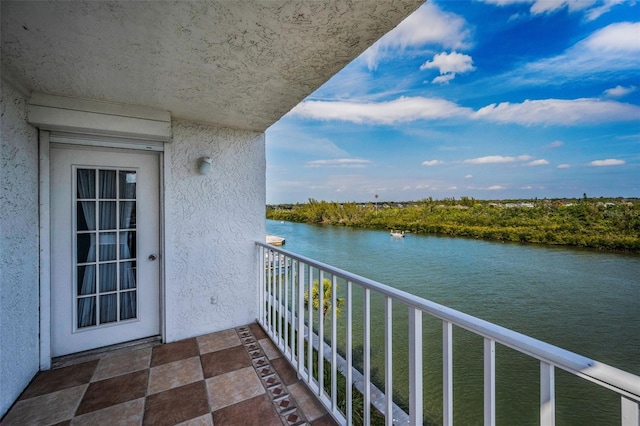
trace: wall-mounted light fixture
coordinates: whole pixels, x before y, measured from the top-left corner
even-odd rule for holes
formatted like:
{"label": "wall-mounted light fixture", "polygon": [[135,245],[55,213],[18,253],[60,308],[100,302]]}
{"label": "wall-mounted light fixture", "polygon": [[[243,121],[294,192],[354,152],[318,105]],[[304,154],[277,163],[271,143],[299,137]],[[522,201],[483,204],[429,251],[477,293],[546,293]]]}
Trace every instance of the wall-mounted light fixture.
{"label": "wall-mounted light fixture", "polygon": [[212,165],[212,158],[210,157],[203,157],[199,159],[198,169],[200,174],[202,175],[206,175],[211,171]]}

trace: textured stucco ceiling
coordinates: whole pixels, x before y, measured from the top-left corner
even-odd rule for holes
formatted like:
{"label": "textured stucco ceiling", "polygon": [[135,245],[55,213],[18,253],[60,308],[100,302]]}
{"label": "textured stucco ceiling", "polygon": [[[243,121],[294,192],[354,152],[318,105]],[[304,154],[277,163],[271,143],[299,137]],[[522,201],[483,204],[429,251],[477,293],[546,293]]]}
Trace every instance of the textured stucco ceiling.
{"label": "textured stucco ceiling", "polygon": [[149,106],[170,111],[174,116],[227,127],[263,131],[418,7],[424,0],[361,0],[347,1],[325,0],[266,0],[260,1],[226,0],[166,2],[160,1],[57,1],[51,2],[2,0],[1,5],[2,33],[2,71],[27,89],[46,93]]}

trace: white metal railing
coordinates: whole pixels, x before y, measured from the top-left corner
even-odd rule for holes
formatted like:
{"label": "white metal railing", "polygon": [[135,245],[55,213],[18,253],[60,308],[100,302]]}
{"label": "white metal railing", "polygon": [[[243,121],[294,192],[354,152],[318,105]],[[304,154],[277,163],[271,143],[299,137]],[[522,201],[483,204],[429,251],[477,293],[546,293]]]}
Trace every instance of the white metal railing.
{"label": "white metal railing", "polygon": [[[412,425],[423,424],[423,365],[422,314],[441,319],[443,329],[442,351],[443,357],[443,425],[453,425],[453,326],[460,327],[484,338],[484,425],[495,425],[496,414],[495,357],[496,342],[540,361],[540,425],[555,425],[555,368],[560,369],[619,394],[621,402],[621,425],[626,426],[640,426],[640,377],[497,325],[377,282],[267,244],[256,242],[258,248],[259,278],[259,322],[313,392],[339,423],[351,425],[354,417],[352,385],[345,386],[346,407],[339,409],[337,396],[338,372],[343,376],[348,384],[354,384],[353,349],[353,286],[361,287],[364,293],[363,322],[363,366],[361,391],[363,395],[363,424],[370,424],[372,403],[385,417],[386,425],[399,424],[399,416],[385,414],[398,412],[393,403],[392,350],[392,301],[406,306],[409,314],[409,404],[408,422]],[[372,401],[372,390],[379,391],[371,382],[371,292],[384,297],[384,321],[385,385],[383,401]],[[338,278],[346,283],[346,339],[345,346],[346,368],[340,368],[338,349],[336,311]],[[332,302],[324,304],[324,278],[332,283],[330,297]],[[323,309],[325,305],[330,311],[330,330],[326,335]],[[318,360],[327,360],[329,383],[325,386],[325,363]],[[314,308],[313,286],[318,290],[317,296],[318,308]],[[317,337],[314,345],[314,325],[317,330]]]}

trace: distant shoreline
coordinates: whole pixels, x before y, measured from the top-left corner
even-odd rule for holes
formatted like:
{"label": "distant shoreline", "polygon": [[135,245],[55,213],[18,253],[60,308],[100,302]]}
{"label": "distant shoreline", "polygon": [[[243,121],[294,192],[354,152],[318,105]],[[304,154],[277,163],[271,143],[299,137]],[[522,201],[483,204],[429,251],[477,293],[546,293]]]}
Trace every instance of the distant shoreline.
{"label": "distant shoreline", "polygon": [[463,197],[459,199],[446,199],[442,200],[426,199],[417,201],[397,202],[342,203],[311,200],[307,203],[295,204],[267,205],[266,217],[270,219],[384,230],[394,229],[412,233],[468,237],[489,240],[561,246],[581,247],[618,252],[640,254],[640,198],[606,198],[503,200],[479,200]]}

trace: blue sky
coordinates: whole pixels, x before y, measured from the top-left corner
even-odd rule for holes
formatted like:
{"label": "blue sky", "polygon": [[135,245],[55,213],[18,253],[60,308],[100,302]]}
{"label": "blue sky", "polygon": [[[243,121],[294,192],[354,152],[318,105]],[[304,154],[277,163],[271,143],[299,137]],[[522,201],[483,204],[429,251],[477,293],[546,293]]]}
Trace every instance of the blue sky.
{"label": "blue sky", "polygon": [[266,131],[267,203],[303,202],[310,198],[331,201],[374,201],[377,193],[380,200],[394,201],[467,196],[484,199],[602,196],[640,197],[640,2],[616,0],[503,0],[447,1],[429,1]]}

